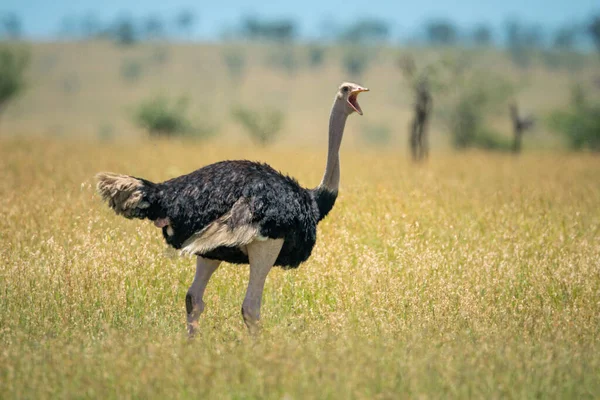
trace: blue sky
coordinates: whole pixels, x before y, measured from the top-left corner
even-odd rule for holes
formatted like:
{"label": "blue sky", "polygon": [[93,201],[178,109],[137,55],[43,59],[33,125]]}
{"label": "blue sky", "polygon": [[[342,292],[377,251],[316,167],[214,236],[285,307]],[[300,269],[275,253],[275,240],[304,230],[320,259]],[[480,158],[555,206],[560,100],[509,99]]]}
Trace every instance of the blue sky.
{"label": "blue sky", "polygon": [[276,1],[226,0],[214,2],[171,0],[149,0],[143,1],[111,0],[96,1],[86,0],[1,0],[0,12],[15,12],[22,18],[25,35],[36,38],[50,38],[57,33],[61,22],[65,16],[79,17],[91,13],[96,14],[101,21],[107,22],[124,13],[138,18],[154,14],[170,20],[180,9],[187,8],[193,10],[199,19],[194,33],[195,38],[208,39],[217,38],[226,26],[234,26],[244,14],[266,17],[292,17],[299,22],[301,33],[306,36],[316,35],[327,18],[333,18],[340,23],[345,23],[361,17],[373,17],[382,18],[392,24],[394,37],[411,36],[425,20],[441,17],[450,18],[462,27],[471,26],[478,22],[485,22],[499,30],[508,18],[517,17],[526,22],[538,23],[546,27],[554,28],[564,23],[577,22],[588,19],[591,14],[600,11],[598,0],[572,0],[568,1],[540,0],[511,0],[497,1],[475,0],[425,0],[409,1],[373,0],[351,0],[339,1],[305,0],[298,1],[280,0]]}

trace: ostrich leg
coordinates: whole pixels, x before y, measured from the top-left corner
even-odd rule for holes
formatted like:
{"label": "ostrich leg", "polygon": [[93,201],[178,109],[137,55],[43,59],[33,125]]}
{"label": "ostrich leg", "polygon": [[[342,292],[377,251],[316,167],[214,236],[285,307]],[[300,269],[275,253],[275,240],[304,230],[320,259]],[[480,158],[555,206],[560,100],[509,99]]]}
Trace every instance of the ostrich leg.
{"label": "ostrich leg", "polygon": [[197,329],[198,319],[204,309],[205,305],[203,301],[203,295],[209,280],[214,272],[219,266],[221,261],[206,259],[199,256],[197,258],[196,271],[194,279],[186,295],[186,305],[188,329],[189,336],[192,337]]}
{"label": "ostrich leg", "polygon": [[242,307],[242,316],[251,334],[257,333],[258,329],[258,322],[260,318],[260,310],[263,291],[267,275],[276,261],[283,244],[283,239],[270,239],[266,241],[255,241],[247,245],[248,254],[250,265],[250,273],[249,282],[245,298]]}

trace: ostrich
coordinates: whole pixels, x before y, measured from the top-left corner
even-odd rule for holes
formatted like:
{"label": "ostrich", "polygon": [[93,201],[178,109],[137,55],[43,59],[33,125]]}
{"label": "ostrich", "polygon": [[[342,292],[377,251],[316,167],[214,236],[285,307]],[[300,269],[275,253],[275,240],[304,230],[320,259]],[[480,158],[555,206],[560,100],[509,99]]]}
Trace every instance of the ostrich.
{"label": "ostrich", "polygon": [[325,173],[319,186],[313,189],[305,189],[294,179],[278,172],[267,164],[243,160],[217,162],[185,175],[158,184],[138,177],[103,172],[96,175],[97,189],[100,195],[117,214],[129,218],[148,219],[161,229],[166,243],[184,253],[197,255],[195,277],[186,294],[187,327],[190,338],[197,331],[199,318],[205,307],[203,296],[209,280],[222,261],[237,264],[250,264],[249,282],[241,310],[243,319],[251,333],[257,332],[262,296],[266,278],[274,264],[285,268],[296,268],[309,257],[316,241],[316,226],[332,209],[337,198],[340,176],[339,150],[347,117],[354,112],[363,115],[357,100],[358,93],[370,90],[354,83],[343,83],[337,91],[331,112],[329,126],[329,142]]}

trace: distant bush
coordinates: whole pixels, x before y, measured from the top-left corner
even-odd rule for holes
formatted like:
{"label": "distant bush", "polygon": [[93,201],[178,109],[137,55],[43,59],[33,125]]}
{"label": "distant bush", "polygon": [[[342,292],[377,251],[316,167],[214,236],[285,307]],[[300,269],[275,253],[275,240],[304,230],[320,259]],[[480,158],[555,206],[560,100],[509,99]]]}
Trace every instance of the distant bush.
{"label": "distant bush", "polygon": [[202,126],[194,124],[187,116],[187,110],[189,105],[189,101],[185,96],[175,100],[171,100],[163,96],[159,96],[141,103],[134,114],[134,119],[137,125],[147,130],[150,136],[164,136],[168,137],[185,136],[203,138],[210,136],[216,131],[215,127],[209,124]]}
{"label": "distant bush", "polygon": [[143,22],[143,37],[147,40],[155,40],[164,38],[165,34],[165,25],[163,21],[160,16],[156,15],[149,15]]}
{"label": "distant bush", "polygon": [[78,76],[75,72],[74,72],[69,75],[64,77],[62,81],[62,88],[64,93],[67,94],[73,94],[78,92],[80,88],[80,80]]}
{"label": "distant bush", "polygon": [[102,123],[98,128],[97,135],[98,139],[104,142],[109,142],[113,140],[115,134],[115,130],[113,125],[108,123]]}
{"label": "distant bush", "polygon": [[353,77],[360,78],[366,71],[369,65],[369,56],[365,54],[365,50],[361,47],[356,46],[352,46],[345,49],[342,59],[342,65],[345,70],[349,75]]}
{"label": "distant bush", "polygon": [[600,51],[600,15],[595,15],[590,22],[587,28],[587,32],[590,37],[594,43],[599,53]]}
{"label": "distant bush", "polygon": [[[406,82],[410,87],[413,92],[418,93],[420,87],[424,84],[436,95],[444,93],[454,81],[454,77],[462,73],[463,65],[454,60],[450,59],[442,58],[438,60],[417,64],[415,57],[411,54],[403,51],[396,60],[396,65],[402,73]],[[461,57],[461,63],[468,62],[465,57]]]}
{"label": "distant bush", "polygon": [[532,62],[534,57],[542,46],[542,42],[543,34],[540,26],[523,23],[517,20],[509,20],[506,25],[507,48],[508,53],[514,64],[522,68],[528,68]]}
{"label": "distant bush", "polygon": [[476,93],[464,94],[451,109],[449,122],[453,145],[457,148],[466,148],[472,146],[475,142],[478,135],[482,129],[484,113],[483,112],[483,93]]}
{"label": "distant bush", "polygon": [[510,151],[513,147],[512,141],[508,138],[502,135],[498,132],[489,128],[484,128],[479,130],[475,136],[473,141],[471,147],[476,148],[487,150],[491,150]]}
{"label": "distant bush", "polygon": [[366,143],[371,145],[380,146],[385,145],[389,143],[391,138],[391,130],[389,126],[385,124],[379,123],[372,124],[370,123],[366,123],[361,126],[361,134],[362,140]]}
{"label": "distant bush", "polygon": [[299,65],[295,52],[295,50],[292,46],[282,45],[277,45],[269,52],[267,60],[267,65],[271,67],[276,69],[280,69],[286,72],[291,75],[295,73]]}
{"label": "distant bush", "polygon": [[194,26],[196,22],[196,16],[194,12],[190,9],[182,9],[178,14],[175,21],[182,34],[187,35],[188,38],[191,37],[192,31]]}
{"label": "distant bush", "polygon": [[22,22],[18,15],[14,13],[7,13],[3,15],[0,13],[0,38],[17,39],[21,38],[22,32]]}
{"label": "distant bush", "polygon": [[471,54],[464,52],[457,52],[450,56],[446,56],[419,66],[411,54],[403,52],[397,59],[397,65],[413,91],[416,99],[424,86],[431,94],[435,105],[436,112],[448,126],[453,146],[458,149],[473,148],[504,150],[510,150],[511,144],[509,140],[486,126],[486,120],[489,113],[499,108],[513,92],[512,86],[500,76],[495,76],[484,70],[472,66],[476,61]]}
{"label": "distant bush", "polygon": [[482,24],[478,24],[473,30],[471,34],[471,39],[473,43],[477,46],[483,47],[488,46],[493,43],[493,34],[491,29],[489,26]]}
{"label": "distant bush", "polygon": [[41,71],[42,70],[46,72],[44,73],[49,73],[53,71],[58,63],[59,59],[59,55],[56,53],[52,53],[48,54],[44,54],[44,55],[40,57],[40,61],[39,62]]}
{"label": "distant bush", "polygon": [[129,83],[133,83],[139,80],[142,74],[143,70],[143,66],[141,62],[137,60],[131,59],[127,59],[122,62],[120,72],[122,79]]}
{"label": "distant bush", "polygon": [[288,19],[274,19],[270,20],[266,19],[261,19],[253,17],[247,17],[242,21],[241,32],[244,37],[253,40],[263,40],[277,42],[290,42],[297,34],[297,27],[295,21]]}
{"label": "distant bush", "polygon": [[549,119],[549,125],[551,129],[561,134],[567,142],[570,148],[576,150],[589,149],[593,151],[600,151],[600,104],[591,104],[582,88],[578,86],[573,89],[571,104],[567,110],[559,110],[552,113]]}
{"label": "distant bush", "polygon": [[125,46],[129,46],[133,45],[137,42],[139,38],[137,29],[133,20],[129,16],[123,15],[114,22],[113,26],[109,30],[109,34],[118,45]]}
{"label": "distant bush", "polygon": [[585,66],[586,62],[586,58],[584,54],[570,50],[552,49],[541,52],[541,58],[547,68],[554,70],[563,69],[574,73],[582,70]]}
{"label": "distant bush", "polygon": [[29,64],[29,53],[22,48],[2,44],[0,47],[0,115],[11,100],[21,93],[25,86],[25,73],[26,69]]}
{"label": "distant bush", "polygon": [[284,114],[278,110],[265,110],[261,111],[253,110],[241,106],[233,107],[232,114],[233,118],[244,127],[251,139],[262,146],[265,146],[273,142],[281,132],[284,122]]}
{"label": "distant bush", "polygon": [[486,116],[490,108],[493,104],[492,96],[486,89],[479,86],[466,91],[459,97],[456,103],[451,107],[449,115],[449,121],[450,131],[452,138],[452,143],[456,149],[463,149],[472,147],[490,150],[508,150],[512,147],[510,141],[499,134],[486,127]]}
{"label": "distant bush", "polygon": [[326,50],[324,46],[313,44],[308,47],[308,64],[311,68],[315,68],[321,66],[325,60],[325,56]]}
{"label": "distant bush", "polygon": [[169,59],[169,52],[168,47],[167,47],[163,45],[155,45],[152,49],[150,59],[152,63],[159,66],[162,65],[166,64]]}
{"label": "distant bush", "polygon": [[449,84],[446,90],[448,94],[449,104],[446,105],[444,118],[449,126],[452,142],[455,148],[460,149],[472,147],[503,150],[510,148],[510,143],[500,135],[490,130],[486,125],[487,116],[492,112],[503,109],[506,102],[514,91],[513,86],[501,76],[494,75],[484,70],[465,70],[460,62],[447,61],[449,74],[448,78]]}
{"label": "distant bush", "polygon": [[223,59],[227,68],[228,73],[233,80],[240,80],[243,76],[245,72],[246,64],[246,55],[244,50],[240,47],[226,47],[223,52]]}
{"label": "distant bush", "polygon": [[389,23],[384,20],[373,18],[362,18],[341,29],[338,39],[342,42],[349,43],[358,43],[364,45],[382,43],[388,39],[390,32],[390,28]]}
{"label": "distant bush", "polygon": [[458,38],[458,30],[454,24],[449,20],[443,19],[438,20],[433,20],[428,22],[425,28],[426,30],[426,35],[429,43],[435,46],[446,46],[453,45],[457,42]]}

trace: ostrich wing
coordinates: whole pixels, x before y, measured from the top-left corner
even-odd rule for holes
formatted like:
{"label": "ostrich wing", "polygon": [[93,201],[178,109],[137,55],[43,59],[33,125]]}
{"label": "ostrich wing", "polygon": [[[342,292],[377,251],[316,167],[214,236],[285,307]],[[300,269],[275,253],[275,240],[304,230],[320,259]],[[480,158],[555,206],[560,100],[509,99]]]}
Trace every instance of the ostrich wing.
{"label": "ostrich wing", "polygon": [[258,227],[252,224],[252,214],[246,198],[240,198],[226,214],[211,223],[199,232],[195,233],[183,243],[182,253],[195,254],[203,254],[221,246],[243,246],[248,244],[260,236]]}

